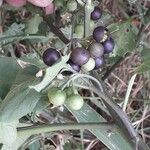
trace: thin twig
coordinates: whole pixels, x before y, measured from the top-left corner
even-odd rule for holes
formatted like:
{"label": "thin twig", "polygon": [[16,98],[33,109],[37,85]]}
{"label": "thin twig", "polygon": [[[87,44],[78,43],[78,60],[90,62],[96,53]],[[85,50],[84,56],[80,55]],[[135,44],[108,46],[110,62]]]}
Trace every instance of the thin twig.
{"label": "thin twig", "polygon": [[58,36],[60,40],[66,44],[67,44],[71,41],[67,38],[66,37],[60,29],[53,25],[52,18],[44,17],[44,18],[48,25],[52,33],[53,33],[57,36]]}

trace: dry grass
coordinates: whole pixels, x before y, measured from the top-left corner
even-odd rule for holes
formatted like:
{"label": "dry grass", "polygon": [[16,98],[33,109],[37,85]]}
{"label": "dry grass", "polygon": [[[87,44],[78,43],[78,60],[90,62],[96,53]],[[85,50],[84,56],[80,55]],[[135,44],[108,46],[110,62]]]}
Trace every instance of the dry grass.
{"label": "dry grass", "polygon": [[[138,74],[134,82],[128,103],[127,107],[126,112],[130,118],[135,129],[139,132],[145,142],[150,143],[150,135],[149,137],[150,131],[150,85],[150,81],[148,77],[143,75]],[[133,54],[126,58],[112,73],[106,81],[107,87],[108,88],[110,93],[118,103],[123,104],[125,98],[125,94],[126,94],[129,81],[135,72],[136,67],[140,64],[140,58],[137,54]]]}

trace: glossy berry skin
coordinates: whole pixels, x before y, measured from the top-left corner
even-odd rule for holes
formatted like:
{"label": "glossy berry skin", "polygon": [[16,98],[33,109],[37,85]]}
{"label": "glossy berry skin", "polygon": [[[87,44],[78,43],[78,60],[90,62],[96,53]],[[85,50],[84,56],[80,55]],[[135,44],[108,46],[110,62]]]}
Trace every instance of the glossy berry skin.
{"label": "glossy berry skin", "polygon": [[97,43],[98,41],[98,43],[102,41],[104,37],[106,29],[104,26],[99,26],[95,28],[93,32],[93,38],[94,38]]}
{"label": "glossy berry skin", "polygon": [[104,52],[104,49],[102,44],[95,42],[93,42],[89,47],[88,49],[90,53],[91,56],[95,58],[103,56]]}
{"label": "glossy berry skin", "polygon": [[94,70],[101,68],[104,64],[105,62],[103,57],[98,57],[100,58],[96,58],[95,61],[95,66]]}
{"label": "glossy berry skin", "polygon": [[70,109],[74,110],[78,110],[81,109],[84,103],[84,101],[82,97],[78,94],[71,94],[68,98],[66,102],[66,103],[70,108]]}
{"label": "glossy berry skin", "polygon": [[50,48],[46,50],[43,54],[43,59],[44,63],[48,66],[51,66],[56,63],[59,58],[60,58],[60,54],[59,53],[56,49]]}
{"label": "glossy berry skin", "polygon": [[86,71],[92,71],[94,69],[95,65],[95,60],[93,58],[89,58],[88,62],[82,66],[82,69]]}
{"label": "glossy berry skin", "polygon": [[104,50],[104,54],[105,52],[107,54],[112,52],[114,48],[115,44],[113,39],[110,37],[103,43]]}
{"label": "glossy berry skin", "polygon": [[66,99],[66,93],[58,88],[53,88],[48,91],[48,96],[50,103],[51,103],[55,106],[59,106],[63,105]]}
{"label": "glossy berry skin", "polygon": [[88,52],[85,48],[81,48],[80,47],[73,49],[70,57],[71,61],[77,65],[81,66],[88,62],[88,61],[90,57],[90,55],[89,50]]}
{"label": "glossy berry skin", "polygon": [[81,68],[79,65],[77,65],[70,60],[67,62],[70,66],[71,66],[74,71],[79,72]]}
{"label": "glossy berry skin", "polygon": [[100,8],[99,7],[95,7],[92,13],[91,14],[91,19],[93,20],[97,20],[101,18],[102,16],[102,12]]}

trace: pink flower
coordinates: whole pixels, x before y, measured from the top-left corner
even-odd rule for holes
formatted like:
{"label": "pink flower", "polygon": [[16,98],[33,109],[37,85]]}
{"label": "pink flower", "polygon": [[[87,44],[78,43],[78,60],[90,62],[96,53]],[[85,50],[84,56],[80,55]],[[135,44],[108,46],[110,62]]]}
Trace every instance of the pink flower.
{"label": "pink flower", "polygon": [[5,0],[6,2],[12,6],[16,7],[20,7],[25,5],[27,1],[28,2],[29,2],[36,6],[41,7],[46,7],[51,4],[53,0]]}
{"label": "pink flower", "polygon": [[46,7],[52,3],[52,0],[26,0],[36,6],[41,7]]}
{"label": "pink flower", "polygon": [[20,7],[26,4],[26,0],[4,0],[10,5],[16,7]]}
{"label": "pink flower", "polygon": [[54,13],[55,9],[55,7],[53,3],[50,4],[46,7],[44,9],[45,15],[49,15]]}

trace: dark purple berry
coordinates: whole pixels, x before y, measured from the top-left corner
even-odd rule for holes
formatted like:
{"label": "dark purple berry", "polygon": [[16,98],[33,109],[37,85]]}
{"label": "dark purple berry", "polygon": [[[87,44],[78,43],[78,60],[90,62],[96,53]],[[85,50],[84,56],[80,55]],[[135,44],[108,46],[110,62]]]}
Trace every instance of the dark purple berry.
{"label": "dark purple berry", "polygon": [[88,62],[89,58],[90,58],[90,54],[89,51],[88,51],[84,48],[78,48],[80,47],[73,49],[70,57],[71,61],[77,65],[81,66]]}
{"label": "dark purple berry", "polygon": [[103,43],[104,50],[104,54],[105,52],[107,54],[112,52],[114,48],[115,44],[113,39],[110,37]]}
{"label": "dark purple berry", "polygon": [[77,72],[79,72],[81,68],[80,66],[75,64],[70,60],[67,62],[71,67],[73,67],[71,68]]}
{"label": "dark purple berry", "polygon": [[106,29],[104,26],[99,26],[95,28],[93,32],[93,38],[94,38],[97,43],[98,41],[98,43],[102,41],[105,35]]}
{"label": "dark purple berry", "polygon": [[60,54],[59,53],[56,49],[51,48],[47,49],[46,51],[44,51],[43,55],[43,59],[44,63],[48,66],[51,66],[56,63],[59,58],[60,58]]}
{"label": "dark purple berry", "polygon": [[89,47],[88,49],[90,53],[91,56],[95,58],[100,57],[104,54],[104,49],[102,44],[95,42],[93,42]]}
{"label": "dark purple berry", "polygon": [[95,7],[92,13],[91,14],[91,19],[93,20],[97,20],[101,18],[102,14],[102,12],[100,8],[99,7]]}
{"label": "dark purple berry", "polygon": [[95,69],[94,67],[95,70],[101,68],[104,64],[105,62],[103,57],[98,57],[100,58],[96,58],[95,61]]}

